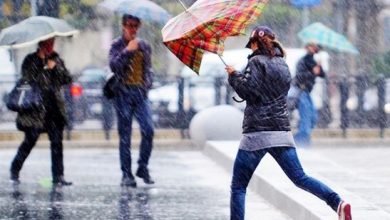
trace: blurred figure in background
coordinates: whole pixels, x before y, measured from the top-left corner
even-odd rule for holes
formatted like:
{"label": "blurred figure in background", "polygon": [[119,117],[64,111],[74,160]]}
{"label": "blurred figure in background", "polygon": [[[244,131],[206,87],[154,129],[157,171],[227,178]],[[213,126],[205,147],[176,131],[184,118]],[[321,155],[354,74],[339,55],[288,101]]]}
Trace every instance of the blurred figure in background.
{"label": "blurred figure in background", "polygon": [[113,126],[114,118],[114,112],[113,107],[112,100],[108,99],[107,97],[103,96],[102,99],[102,111],[101,118],[102,126],[104,131],[105,137],[106,140],[110,140],[111,136],[111,134],[110,132]]}
{"label": "blurred figure in background", "polygon": [[308,43],[305,47],[306,51],[307,51],[306,55],[299,60],[296,69],[296,74],[292,84],[294,88],[299,90],[299,97],[297,102],[297,106],[299,113],[300,119],[298,125],[298,132],[293,136],[298,145],[303,146],[309,146],[311,143],[311,136],[312,130],[316,125],[318,116],[317,115],[317,111],[313,103],[313,101],[310,95],[315,83],[316,77],[325,77],[325,73],[322,68],[320,64],[315,61],[314,55],[320,51],[321,47],[314,43]]}
{"label": "blurred figure in background", "polygon": [[72,83],[72,79],[62,60],[57,53],[53,50],[55,40],[53,38],[39,42],[37,51],[26,56],[22,64],[22,80],[30,82],[35,82],[41,88],[43,100],[43,107],[40,111],[18,112],[16,122],[17,128],[25,133],[25,139],[19,147],[10,169],[11,179],[14,183],[19,183],[19,173],[22,168],[24,162],[35,145],[41,133],[47,132],[50,142],[52,166],[52,180],[54,185],[70,185],[73,183],[65,181],[64,176],[63,153],[63,132],[66,124],[65,103],[61,89],[63,85]]}
{"label": "blurred figure in background", "polygon": [[120,142],[119,146],[122,175],[122,180],[121,185],[124,186],[136,187],[136,182],[131,170],[131,136],[133,115],[136,118],[140,126],[141,134],[142,138],[140,146],[140,152],[136,174],[139,177],[147,184],[153,184],[154,182],[149,174],[148,165],[152,150],[154,131],[151,108],[150,102],[148,98],[148,92],[152,85],[152,79],[153,75],[151,67],[151,47],[147,42],[136,37],[139,28],[141,24],[141,20],[137,17],[125,13],[122,18],[122,28],[123,34],[112,43],[109,54],[110,68],[119,81],[114,96],[114,105],[117,113],[118,131],[120,138]]}

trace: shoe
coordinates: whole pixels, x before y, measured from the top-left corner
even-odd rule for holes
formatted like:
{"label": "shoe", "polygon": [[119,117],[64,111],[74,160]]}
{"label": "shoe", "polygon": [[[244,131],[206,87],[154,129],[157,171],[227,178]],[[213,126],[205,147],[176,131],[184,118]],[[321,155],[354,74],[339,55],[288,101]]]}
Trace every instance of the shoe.
{"label": "shoe", "polygon": [[10,179],[12,183],[18,185],[16,184],[20,184],[19,175],[20,174],[11,171],[10,178]]}
{"label": "shoe", "polygon": [[136,171],[136,176],[138,176],[138,177],[143,179],[144,183],[149,184],[153,184],[155,183],[152,179],[147,168],[138,168],[137,173]]}
{"label": "shoe", "polygon": [[338,207],[338,211],[337,211],[339,218],[339,220],[352,220],[351,211],[351,206],[350,204],[343,201],[341,201]]}
{"label": "shoe", "polygon": [[121,182],[121,186],[124,187],[131,187],[136,188],[137,186],[136,182],[133,176],[131,177],[123,177]]}
{"label": "shoe", "polygon": [[69,186],[73,184],[72,182],[69,182],[65,180],[63,176],[59,176],[61,177],[54,177],[52,183],[53,181],[53,185],[60,186]]}

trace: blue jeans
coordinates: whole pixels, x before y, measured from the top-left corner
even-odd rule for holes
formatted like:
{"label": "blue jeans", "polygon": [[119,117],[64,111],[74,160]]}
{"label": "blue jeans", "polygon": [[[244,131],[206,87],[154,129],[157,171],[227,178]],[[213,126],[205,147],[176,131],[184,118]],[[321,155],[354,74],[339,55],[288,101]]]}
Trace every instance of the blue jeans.
{"label": "blue jeans", "polygon": [[306,146],[310,145],[311,141],[311,135],[312,129],[316,126],[317,120],[317,111],[314,105],[309,92],[305,91],[302,91],[300,96],[299,98],[298,109],[300,118],[298,126],[298,131],[294,136],[294,138],[298,146]]}
{"label": "blue jeans", "polygon": [[231,198],[230,202],[231,220],[243,220],[245,213],[245,201],[246,189],[251,178],[256,168],[265,154],[268,153],[274,158],[291,181],[298,187],[315,195],[326,202],[333,210],[337,211],[338,204],[341,200],[338,194],[333,191],[328,187],[319,181],[311,177],[306,175],[297,156],[296,149],[292,147],[276,147],[253,151],[239,150],[236,157],[233,170],[233,174],[231,186]]}
{"label": "blue jeans", "polygon": [[147,168],[153,145],[154,128],[153,126],[151,106],[149,101],[142,91],[133,87],[126,87],[125,89],[121,90],[119,95],[114,99],[117,115],[118,127],[118,131],[120,138],[119,148],[120,154],[120,163],[123,177],[133,177],[131,166],[131,154],[130,150],[131,144],[132,120],[134,115],[139,124],[141,132],[140,154],[139,157],[138,164],[140,168]]}

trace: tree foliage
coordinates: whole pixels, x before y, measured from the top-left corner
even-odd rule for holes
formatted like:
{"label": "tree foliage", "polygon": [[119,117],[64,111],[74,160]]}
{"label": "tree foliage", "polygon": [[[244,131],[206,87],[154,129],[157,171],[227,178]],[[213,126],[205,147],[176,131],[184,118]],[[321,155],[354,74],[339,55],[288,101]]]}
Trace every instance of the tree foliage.
{"label": "tree foliage", "polygon": [[373,61],[373,67],[375,75],[382,74],[387,78],[390,78],[390,51],[376,57]]}
{"label": "tree foliage", "polygon": [[[97,16],[95,8],[98,1],[94,0],[42,0],[40,1],[36,1],[37,15],[42,15],[54,17],[58,17],[63,18],[67,20],[78,29],[93,28],[95,27],[94,19],[98,17]],[[1,27],[5,27],[11,25],[31,16],[31,0],[4,0],[1,8],[4,19],[0,23]]]}

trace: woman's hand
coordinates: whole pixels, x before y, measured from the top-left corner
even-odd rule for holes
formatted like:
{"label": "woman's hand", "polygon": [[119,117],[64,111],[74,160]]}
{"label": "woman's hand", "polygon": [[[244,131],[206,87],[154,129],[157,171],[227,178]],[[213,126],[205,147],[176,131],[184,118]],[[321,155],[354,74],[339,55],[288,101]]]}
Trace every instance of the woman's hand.
{"label": "woman's hand", "polygon": [[235,71],[234,67],[230,66],[226,66],[225,69],[226,71],[229,75],[234,73],[236,70]]}
{"label": "woman's hand", "polygon": [[56,66],[56,61],[52,60],[53,59],[48,59],[47,62],[47,68],[51,70],[52,69]]}

